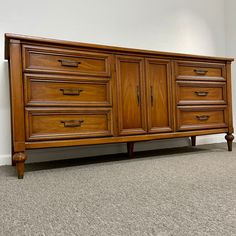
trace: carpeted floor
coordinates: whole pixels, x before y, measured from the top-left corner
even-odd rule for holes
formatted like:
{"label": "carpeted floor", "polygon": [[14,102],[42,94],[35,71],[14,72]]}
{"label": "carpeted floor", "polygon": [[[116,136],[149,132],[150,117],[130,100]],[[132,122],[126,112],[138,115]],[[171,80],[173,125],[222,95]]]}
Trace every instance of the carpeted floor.
{"label": "carpeted floor", "polygon": [[138,153],[136,159],[129,159],[123,154],[100,158],[102,162],[95,158],[36,164],[27,164],[26,173],[24,180],[17,180],[15,173],[15,169],[10,166],[0,167],[0,236],[47,235],[115,236],[158,236],[177,235],[181,236],[202,235],[217,235],[221,236],[236,235],[236,144],[233,152],[228,152],[225,144],[220,144],[199,146],[195,148],[190,147]]}

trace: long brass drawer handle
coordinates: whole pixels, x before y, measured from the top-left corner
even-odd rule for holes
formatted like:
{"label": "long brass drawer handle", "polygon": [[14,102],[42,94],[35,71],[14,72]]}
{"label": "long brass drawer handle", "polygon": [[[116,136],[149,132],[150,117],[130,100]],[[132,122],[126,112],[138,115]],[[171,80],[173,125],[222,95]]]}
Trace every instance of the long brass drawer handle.
{"label": "long brass drawer handle", "polygon": [[200,116],[196,116],[196,118],[200,121],[204,121],[208,120],[210,116],[206,115],[202,115]]}
{"label": "long brass drawer handle", "polygon": [[81,126],[84,121],[85,120],[64,120],[60,122],[64,124],[64,127],[81,127]]}
{"label": "long brass drawer handle", "polygon": [[70,60],[60,59],[57,61],[60,62],[62,66],[73,67],[78,67],[79,64],[81,64],[81,62],[77,61]]}
{"label": "long brass drawer handle", "polygon": [[208,70],[200,69],[194,69],[194,72],[199,75],[207,75],[205,74],[209,71]]}
{"label": "long brass drawer handle", "polygon": [[208,92],[206,91],[195,91],[195,94],[198,96],[207,96],[208,94]]}
{"label": "long brass drawer handle", "polygon": [[83,90],[84,89],[74,88],[62,88],[59,90],[63,92],[63,95],[74,95],[72,96],[76,95],[74,96],[79,96]]}

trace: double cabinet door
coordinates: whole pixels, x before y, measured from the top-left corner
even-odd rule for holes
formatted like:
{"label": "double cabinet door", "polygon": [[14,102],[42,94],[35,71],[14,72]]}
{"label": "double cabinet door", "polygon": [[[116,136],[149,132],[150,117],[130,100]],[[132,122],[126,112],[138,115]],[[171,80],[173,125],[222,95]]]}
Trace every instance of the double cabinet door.
{"label": "double cabinet door", "polygon": [[170,60],[123,56],[116,56],[116,80],[118,113],[118,135],[128,135],[152,133],[168,132],[172,131],[171,96],[171,77]]}

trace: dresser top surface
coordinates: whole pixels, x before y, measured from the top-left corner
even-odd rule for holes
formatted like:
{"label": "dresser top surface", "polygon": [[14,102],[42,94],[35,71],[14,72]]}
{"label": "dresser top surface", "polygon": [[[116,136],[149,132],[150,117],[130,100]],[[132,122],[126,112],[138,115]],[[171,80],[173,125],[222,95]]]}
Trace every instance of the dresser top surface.
{"label": "dresser top surface", "polygon": [[14,40],[20,40],[21,42],[28,43],[32,43],[47,44],[53,46],[53,45],[65,47],[77,47],[79,48],[100,50],[111,51],[118,53],[134,53],[150,55],[157,56],[166,56],[184,59],[184,58],[188,59],[201,59],[206,60],[229,61],[234,61],[234,59],[235,58],[210,56],[202,55],[187,54],[170,52],[166,52],[151,50],[139,49],[120,47],[95,44],[78,42],[64,40],[60,40],[48,38],[31,36],[27,35],[23,35],[11,33],[6,33],[5,36],[5,59],[9,59],[9,43],[11,39]]}

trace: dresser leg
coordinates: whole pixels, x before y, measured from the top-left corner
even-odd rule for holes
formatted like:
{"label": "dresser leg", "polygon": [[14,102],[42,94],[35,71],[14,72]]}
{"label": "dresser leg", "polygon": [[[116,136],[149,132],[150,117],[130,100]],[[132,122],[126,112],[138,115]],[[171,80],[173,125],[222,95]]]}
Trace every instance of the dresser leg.
{"label": "dresser leg", "polygon": [[13,156],[13,163],[15,163],[17,171],[18,177],[18,179],[23,179],[24,176],[25,164],[24,164],[27,158],[25,153],[21,152],[17,152],[19,153],[15,153]]}
{"label": "dresser leg", "polygon": [[191,136],[191,140],[192,146],[196,146],[196,136]]}
{"label": "dresser leg", "polygon": [[12,166],[16,166],[16,164],[14,160],[12,158]]}
{"label": "dresser leg", "polygon": [[234,139],[234,136],[230,133],[228,133],[225,137],[225,138],[227,141],[228,147],[228,151],[232,151],[232,143]]}
{"label": "dresser leg", "polygon": [[128,142],[127,145],[128,156],[131,158],[135,157],[134,156],[134,151],[133,153],[134,147],[134,142]]}

